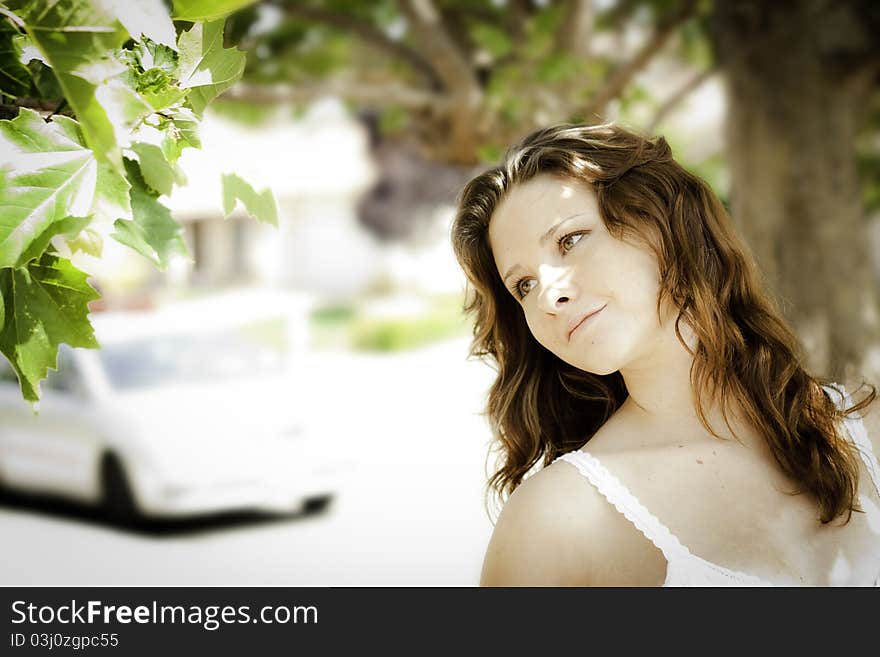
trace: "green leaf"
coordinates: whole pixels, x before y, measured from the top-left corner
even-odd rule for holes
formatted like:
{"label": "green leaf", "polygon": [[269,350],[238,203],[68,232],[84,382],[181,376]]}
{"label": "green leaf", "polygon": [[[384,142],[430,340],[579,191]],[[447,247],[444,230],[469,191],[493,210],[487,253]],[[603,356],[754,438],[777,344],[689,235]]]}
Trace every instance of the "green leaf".
{"label": "green leaf", "polygon": [[[185,138],[184,133],[180,131],[174,121],[166,116],[161,116],[158,125],[158,131],[161,135],[160,149],[172,173],[175,185],[182,186],[187,185],[187,178],[182,168],[177,164],[184,148],[191,146],[190,142]],[[190,135],[191,139],[198,141],[197,136]],[[190,110],[185,110],[191,114]]]}
{"label": "green leaf", "polygon": [[153,107],[120,76],[106,80],[97,86],[95,92],[95,97],[102,106],[112,125],[117,148],[123,148],[129,145],[134,128],[153,112]]}
{"label": "green leaf", "polygon": [[507,55],[512,49],[513,45],[506,31],[500,27],[486,23],[477,23],[471,29],[471,33],[476,43],[482,46],[496,58],[501,58]]}
{"label": "green leaf", "polygon": [[28,96],[31,88],[31,78],[30,71],[20,60],[20,51],[14,40],[18,33],[7,20],[0,18],[0,89],[4,94],[15,97]]}
{"label": "green leaf", "polygon": [[52,69],[41,61],[37,59],[33,59],[29,62],[27,67],[32,77],[35,89],[39,98],[49,100],[57,100],[63,98],[64,93]]}
{"label": "green leaf", "polygon": [[223,20],[196,24],[187,32],[181,34],[178,43],[180,53],[179,64],[180,87],[190,90],[187,99],[195,114],[200,117],[208,103],[238,80],[243,73],[246,57],[238,48],[223,48]]}
{"label": "green leaf", "polygon": [[175,47],[175,29],[170,16],[162,0],[96,0],[97,4],[104,8],[118,20],[125,28],[133,39],[140,40],[142,35],[157,43],[171,47]]}
{"label": "green leaf", "polygon": [[103,239],[99,233],[90,228],[86,228],[75,237],[67,240],[68,246],[73,253],[82,252],[97,258],[101,257],[103,246]]}
{"label": "green leaf", "polygon": [[201,148],[201,142],[198,136],[199,121],[189,108],[180,108],[175,110],[171,115],[171,120],[174,126],[179,131],[179,138],[189,146],[197,148]]}
{"label": "green leaf", "polygon": [[30,401],[38,401],[40,396],[40,380],[46,377],[49,368],[56,368],[58,346],[62,343],[75,347],[97,348],[98,344],[88,319],[88,302],[100,297],[88,283],[85,274],[74,267],[68,260],[47,253],[26,267],[0,269],[0,288],[6,320],[0,332],[0,349],[17,373],[23,397]]}
{"label": "green leaf", "polygon": [[94,221],[100,225],[108,225],[118,219],[130,219],[132,214],[129,196],[130,183],[107,163],[98,162],[97,167],[97,175],[94,198],[91,211],[94,217]]}
{"label": "green leaf", "polygon": [[274,195],[270,189],[266,188],[258,192],[247,182],[239,176],[233,173],[224,173],[222,177],[223,207],[225,216],[229,216],[235,208],[237,201],[241,201],[249,214],[258,220],[278,227],[278,214],[276,201]]}
{"label": "green leaf", "polygon": [[18,260],[17,266],[24,266],[31,261],[40,258],[54,237],[58,235],[65,235],[72,238],[85,228],[91,220],[90,216],[84,217],[68,217],[60,221],[54,223],[36,238]]}
{"label": "green leaf", "polygon": [[160,72],[170,76],[175,76],[178,68],[178,55],[174,46],[167,46],[145,37],[142,41],[136,43],[131,51],[125,51],[131,53],[139,71],[143,73],[154,71]]}
{"label": "green leaf", "polygon": [[129,83],[155,111],[163,110],[177,104],[185,98],[187,91],[180,88],[173,82],[177,75],[178,63],[178,53],[172,48],[144,37],[143,41],[136,42],[132,48],[121,50],[120,59],[129,66]]}
{"label": "green leaf", "polygon": [[204,20],[208,21],[218,19],[255,2],[255,0],[173,0],[174,10],[174,18],[179,20],[198,21]]}
{"label": "green leaf", "polygon": [[91,151],[83,147],[76,123],[65,117],[58,117],[48,125],[34,110],[22,109],[17,117],[10,121],[0,121],[0,152],[5,162],[0,161],[0,167],[7,167],[7,172],[0,186],[0,267],[15,266],[37,238],[55,223],[72,215],[87,216],[93,200],[96,175],[96,163]]}
{"label": "green leaf", "polygon": [[186,90],[182,90],[170,84],[160,91],[154,91],[146,88],[141,94],[144,100],[156,111],[162,111],[181,102],[186,98],[187,94]]}
{"label": "green leaf", "polygon": [[21,12],[28,35],[49,62],[81,126],[86,142],[98,158],[109,162],[122,172],[121,156],[113,123],[100,99],[96,97],[96,84],[81,76],[82,68],[108,59],[108,55],[120,47],[127,38],[127,33],[114,17],[90,0],[30,0]]}
{"label": "green leaf", "polygon": [[171,170],[176,185],[183,186],[187,184],[187,178],[183,170],[177,163],[183,149],[187,144],[180,139],[176,139],[166,130],[164,130],[164,136],[161,143],[161,151]]}
{"label": "green leaf", "polygon": [[0,180],[0,267],[16,266],[35,256],[33,243],[52,230],[53,224],[72,216],[83,217],[93,215],[99,223],[132,216],[128,195],[128,182],[106,163],[98,163],[91,150],[86,147],[78,123],[66,117],[57,116],[48,124],[33,110],[23,108],[15,119],[0,121],[0,168],[6,171]]}
{"label": "green leaf", "polygon": [[155,145],[141,142],[136,142],[131,148],[137,156],[143,178],[147,185],[160,194],[171,195],[175,178],[174,172],[161,148]]}
{"label": "green leaf", "polygon": [[576,58],[567,53],[553,53],[549,55],[539,64],[535,73],[535,79],[543,83],[551,83],[569,81],[584,75],[579,66],[580,61]]}
{"label": "green leaf", "polygon": [[[174,170],[178,168],[175,165],[181,154],[183,149],[186,145],[180,137],[179,132],[174,127],[172,122],[168,121],[160,125],[160,130],[163,136],[161,143],[161,150],[164,157]],[[176,180],[177,184],[183,184]]]}
{"label": "green leaf", "polygon": [[126,159],[125,163],[132,185],[130,192],[133,220],[119,220],[114,223],[115,231],[111,236],[121,243],[133,249],[150,260],[162,270],[166,269],[172,257],[178,255],[187,257],[188,253],[179,225],[172,217],[168,208],[158,202],[154,194],[147,187],[137,169],[137,165],[133,161]]}

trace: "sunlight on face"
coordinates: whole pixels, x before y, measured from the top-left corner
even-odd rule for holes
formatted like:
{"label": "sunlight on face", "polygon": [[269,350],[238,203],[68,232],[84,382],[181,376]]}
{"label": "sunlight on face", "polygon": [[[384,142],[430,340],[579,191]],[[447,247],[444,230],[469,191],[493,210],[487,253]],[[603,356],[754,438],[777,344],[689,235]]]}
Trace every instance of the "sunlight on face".
{"label": "sunlight on face", "polygon": [[489,239],[498,272],[507,288],[520,304],[530,330],[537,341],[564,361],[584,370],[600,374],[611,374],[649,352],[662,333],[656,309],[659,286],[659,273],[656,258],[647,248],[616,239],[608,233],[601,218],[596,195],[589,185],[546,174],[540,175],[512,187],[496,208],[489,225]]}

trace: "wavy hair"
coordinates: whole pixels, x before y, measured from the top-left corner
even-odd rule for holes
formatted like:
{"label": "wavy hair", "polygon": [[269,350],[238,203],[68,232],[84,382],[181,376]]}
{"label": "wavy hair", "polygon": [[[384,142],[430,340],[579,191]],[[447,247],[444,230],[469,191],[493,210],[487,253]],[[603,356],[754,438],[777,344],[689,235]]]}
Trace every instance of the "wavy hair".
{"label": "wavy hair", "polygon": [[[728,413],[732,399],[739,403],[749,422],[761,432],[782,470],[798,484],[792,495],[807,491],[815,496],[822,524],[857,510],[858,456],[853,445],[838,432],[837,423],[844,415],[869,406],[877,396],[874,385],[859,403],[841,411],[820,387],[831,380],[811,375],[804,369],[802,345],[782,316],[746,246],[734,230],[728,214],[706,183],[676,162],[664,137],[649,140],[613,124],[592,126],[563,124],[536,131],[508,151],[500,164],[474,177],[462,190],[452,230],[453,250],[468,280],[468,297],[464,309],[474,320],[471,355],[487,360],[498,373],[489,391],[486,412],[492,429],[494,450],[502,455],[500,467],[489,479],[487,487],[501,503],[543,457],[544,467],[563,453],[583,447],[629,395],[620,371],[600,376],[569,365],[541,346],[529,332],[520,306],[502,284],[490,247],[487,228],[495,208],[510,188],[542,172],[589,184],[596,194],[601,218],[610,235],[618,239],[634,238],[656,254],[660,273],[658,316],[665,297],[679,309],[675,324],[676,336],[694,357],[690,373],[700,421],[713,436],[720,438],[706,419],[703,400],[720,401],[723,418],[731,431]],[[695,330],[696,349],[689,348],[678,328],[682,320]]]}

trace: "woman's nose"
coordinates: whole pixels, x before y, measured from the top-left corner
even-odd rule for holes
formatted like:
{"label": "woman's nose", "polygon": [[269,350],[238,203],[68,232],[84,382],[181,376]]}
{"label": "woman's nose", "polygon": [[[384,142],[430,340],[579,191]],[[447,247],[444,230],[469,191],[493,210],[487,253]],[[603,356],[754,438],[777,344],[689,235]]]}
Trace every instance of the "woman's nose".
{"label": "woman's nose", "polygon": [[554,314],[560,311],[565,305],[571,301],[574,295],[574,289],[568,278],[570,277],[559,271],[547,271],[541,273],[539,303],[541,310],[550,314]]}

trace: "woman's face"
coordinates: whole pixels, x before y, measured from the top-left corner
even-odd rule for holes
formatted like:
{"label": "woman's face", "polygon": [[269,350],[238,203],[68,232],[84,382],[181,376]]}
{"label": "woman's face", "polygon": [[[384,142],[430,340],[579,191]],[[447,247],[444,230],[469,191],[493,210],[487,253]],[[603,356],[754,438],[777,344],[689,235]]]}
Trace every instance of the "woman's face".
{"label": "woman's face", "polygon": [[496,266],[507,288],[520,304],[530,331],[537,341],[562,360],[585,371],[603,375],[615,372],[636,363],[661,345],[670,313],[664,308],[663,327],[658,320],[659,269],[655,255],[645,247],[616,239],[608,233],[600,216],[596,195],[589,185],[546,174],[540,174],[509,189],[490,219],[489,238]]}

